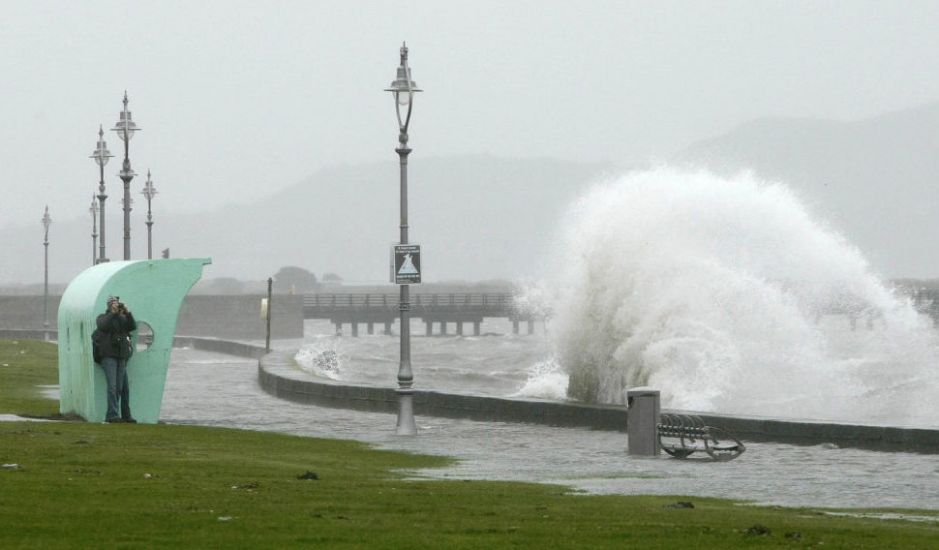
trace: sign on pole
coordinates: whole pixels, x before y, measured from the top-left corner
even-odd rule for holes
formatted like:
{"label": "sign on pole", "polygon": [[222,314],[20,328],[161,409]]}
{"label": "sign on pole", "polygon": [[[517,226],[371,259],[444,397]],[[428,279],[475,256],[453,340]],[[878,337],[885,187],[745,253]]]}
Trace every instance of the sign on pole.
{"label": "sign on pole", "polygon": [[420,245],[416,244],[408,244],[404,245],[398,244],[393,246],[392,281],[396,284],[417,284],[421,283],[421,256]]}

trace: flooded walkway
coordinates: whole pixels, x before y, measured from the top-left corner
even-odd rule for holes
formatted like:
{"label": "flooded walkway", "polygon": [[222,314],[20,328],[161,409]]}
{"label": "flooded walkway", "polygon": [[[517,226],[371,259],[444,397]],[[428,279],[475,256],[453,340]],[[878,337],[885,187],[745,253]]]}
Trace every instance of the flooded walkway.
{"label": "flooded walkway", "polygon": [[939,509],[939,462],[934,455],[878,452],[839,448],[829,445],[805,447],[766,443],[747,443],[748,452],[734,462],[680,461],[664,458],[632,458],[625,454],[626,434],[530,425],[418,417],[419,436],[408,439],[394,435],[395,415],[301,405],[273,398],[258,387],[256,361],[192,350],[174,350],[161,417],[165,422],[231,427],[317,437],[351,439],[367,442],[381,448],[458,457],[462,461],[454,467],[422,471],[419,475],[440,478],[511,480],[562,484],[593,493],[614,494],[665,494],[721,497],[785,506],[908,508]]}

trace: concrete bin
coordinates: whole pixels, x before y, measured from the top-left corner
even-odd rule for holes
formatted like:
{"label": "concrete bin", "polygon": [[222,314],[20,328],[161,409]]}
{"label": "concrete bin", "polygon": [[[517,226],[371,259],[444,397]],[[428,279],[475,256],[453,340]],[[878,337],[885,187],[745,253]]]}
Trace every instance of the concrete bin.
{"label": "concrete bin", "polygon": [[638,456],[655,456],[659,454],[660,448],[657,433],[657,427],[660,417],[660,391],[645,387],[638,387],[627,390],[627,420],[628,454]]}

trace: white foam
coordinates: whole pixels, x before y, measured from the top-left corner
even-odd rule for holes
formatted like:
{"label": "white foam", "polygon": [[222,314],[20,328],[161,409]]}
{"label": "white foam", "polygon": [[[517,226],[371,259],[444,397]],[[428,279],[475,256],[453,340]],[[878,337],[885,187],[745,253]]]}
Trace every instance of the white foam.
{"label": "white foam", "polygon": [[314,375],[328,378],[334,380],[341,380],[345,357],[342,351],[341,338],[329,336],[317,339],[317,341],[304,345],[294,357],[301,369]]}
{"label": "white foam", "polygon": [[[931,321],[886,287],[872,271],[862,254],[839,234],[813,218],[788,187],[744,174],[730,178],[663,167],[629,175],[596,187],[578,202],[564,225],[570,228],[560,249],[554,329],[557,360],[572,377],[571,395],[601,402],[621,403],[627,386],[648,385],[661,389],[664,407],[693,410],[935,425],[939,414],[931,405],[939,399],[939,376],[935,375],[939,346]],[[864,316],[853,332],[844,312],[872,313],[874,330],[867,330]]]}
{"label": "white foam", "polygon": [[537,363],[529,369],[527,380],[518,391],[510,395],[510,397],[527,397],[558,400],[565,400],[568,386],[568,376],[554,359],[549,359]]}

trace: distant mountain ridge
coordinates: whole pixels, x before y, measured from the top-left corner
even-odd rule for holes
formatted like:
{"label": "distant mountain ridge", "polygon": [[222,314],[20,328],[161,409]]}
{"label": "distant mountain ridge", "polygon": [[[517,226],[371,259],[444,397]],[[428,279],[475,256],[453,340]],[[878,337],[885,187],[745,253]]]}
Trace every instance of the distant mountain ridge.
{"label": "distant mountain ridge", "polygon": [[[243,279],[264,279],[286,265],[298,265],[319,275],[334,271],[347,281],[380,282],[388,280],[390,245],[399,239],[399,171],[396,157],[385,162],[332,166],[253,204],[228,206],[198,215],[166,215],[167,201],[180,200],[172,195],[185,193],[184,189],[164,189],[154,204],[154,253],[169,246],[172,257],[213,257],[213,265],[206,269],[205,278],[231,276]],[[410,241],[423,245],[423,276],[429,281],[505,279],[536,276],[555,236],[562,213],[596,178],[612,169],[609,165],[541,159],[511,159],[483,155],[428,159],[412,153],[409,164],[409,211]],[[90,219],[86,229],[81,221],[54,224],[50,233],[50,276],[52,281],[68,281],[91,262]],[[33,282],[42,279],[42,245],[36,241],[34,228],[2,228],[6,257],[22,259],[0,263],[0,282]],[[121,259],[122,232],[118,208],[108,199],[108,257]],[[146,257],[146,229],[139,205],[132,215],[133,259]],[[118,185],[108,186],[113,198]]]}
{"label": "distant mountain ridge", "polygon": [[675,157],[675,162],[704,167],[720,173],[750,170],[763,177],[788,183],[803,197],[814,213],[828,221],[864,252],[878,272],[891,277],[939,277],[939,201],[936,196],[939,179],[939,102],[895,112],[863,120],[843,122],[807,119],[766,118],[746,123],[721,136],[694,144]]}
{"label": "distant mountain ridge", "polygon": [[[669,160],[674,164],[702,166],[722,174],[748,169],[768,179],[785,181],[799,193],[817,217],[828,221],[864,252],[879,273],[888,277],[939,278],[939,201],[934,197],[939,179],[939,103],[857,121],[769,118],[748,122],[723,135],[694,144]],[[186,184],[165,183],[154,205],[154,251],[169,247],[173,257],[213,257],[214,265],[206,269],[206,278],[231,276],[246,280],[263,280],[285,265],[298,265],[319,274],[334,272],[350,282],[379,283],[388,279],[389,246],[398,240],[399,191],[397,158],[386,161],[329,167],[256,203],[228,206],[196,215],[171,215],[173,201],[185,200]],[[539,158],[515,159],[483,155],[425,159],[416,151],[409,162],[410,241],[424,245],[423,270],[427,281],[509,279],[550,274],[554,266],[543,263],[552,257],[564,212],[591,184],[623,169],[604,163],[582,163]],[[34,226],[0,226],[0,242],[4,253],[0,265],[0,284],[41,282],[43,274],[41,233],[38,221]],[[55,212],[50,233],[50,281],[65,283],[91,263],[91,220],[58,221],[68,216]],[[108,183],[108,252],[111,259],[120,259],[122,247],[119,182]],[[145,211],[139,199],[132,216],[133,258],[146,257]],[[88,208],[76,205],[76,215]]]}

